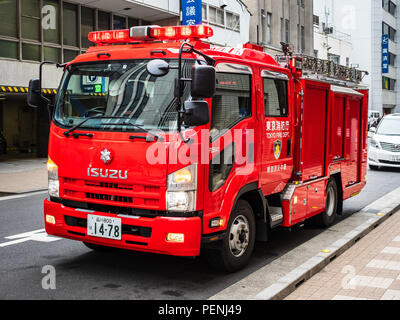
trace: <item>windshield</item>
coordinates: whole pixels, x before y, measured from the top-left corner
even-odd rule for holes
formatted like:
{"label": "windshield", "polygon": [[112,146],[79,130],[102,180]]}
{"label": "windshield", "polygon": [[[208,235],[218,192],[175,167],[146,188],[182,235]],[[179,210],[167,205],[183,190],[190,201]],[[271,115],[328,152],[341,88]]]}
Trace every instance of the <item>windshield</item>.
{"label": "windshield", "polygon": [[400,118],[383,118],[378,128],[377,133],[383,135],[400,135]]}
{"label": "windshield", "polygon": [[[80,126],[87,129],[129,131],[152,130],[175,131],[177,126],[177,100],[174,95],[175,80],[178,76],[178,69],[171,69],[168,74],[162,77],[154,77],[147,72],[146,65],[151,60],[133,60],[129,61],[119,61],[71,65],[64,74],[55,110],[55,121],[64,126],[70,128],[90,117],[94,117]],[[193,60],[183,60],[183,78],[190,78]],[[190,93],[190,87],[185,83],[183,101],[188,100]],[[178,60],[172,60],[168,63],[173,68],[178,66]]]}

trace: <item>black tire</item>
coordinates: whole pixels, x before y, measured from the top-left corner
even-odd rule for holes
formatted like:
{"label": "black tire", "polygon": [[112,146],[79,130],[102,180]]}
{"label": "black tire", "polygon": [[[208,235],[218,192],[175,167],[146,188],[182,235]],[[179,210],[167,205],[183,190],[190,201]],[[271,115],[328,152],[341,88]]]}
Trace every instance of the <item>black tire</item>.
{"label": "black tire", "polygon": [[317,220],[318,226],[323,227],[327,227],[331,226],[334,222],[336,218],[338,209],[338,200],[339,202],[338,195],[339,197],[338,188],[335,179],[330,179],[327,185],[326,190],[327,195],[325,207],[326,210],[322,213],[316,216]]}
{"label": "black tire", "polygon": [[[206,253],[207,258],[210,265],[215,268],[222,271],[231,273],[242,269],[246,266],[250,259],[254,248],[256,227],[254,214],[252,208],[246,200],[239,200],[233,210],[228,224],[226,236],[219,242],[218,249],[209,249]],[[246,225],[247,227],[248,234],[246,231]],[[235,243],[234,239],[238,239]]]}
{"label": "black tire", "polygon": [[376,171],[379,170],[379,167],[374,165],[369,165],[369,167],[372,171]]}
{"label": "black tire", "polygon": [[95,244],[86,242],[83,242],[84,245],[88,248],[94,251],[101,252],[109,252],[115,250],[113,247],[109,247]]}

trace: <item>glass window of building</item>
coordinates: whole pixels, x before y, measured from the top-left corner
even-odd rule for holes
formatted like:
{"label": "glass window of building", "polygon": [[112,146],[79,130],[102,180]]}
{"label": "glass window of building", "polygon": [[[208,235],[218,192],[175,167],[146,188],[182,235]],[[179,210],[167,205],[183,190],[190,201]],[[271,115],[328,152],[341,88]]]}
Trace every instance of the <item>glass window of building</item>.
{"label": "glass window of building", "polygon": [[217,10],[217,24],[221,25],[225,25],[225,14],[224,10],[218,9]]}
{"label": "glass window of building", "polygon": [[77,26],[77,6],[69,3],[64,2],[63,5],[63,37],[64,45],[73,46],[77,47],[79,44],[78,45]]}
{"label": "glass window of building", "polygon": [[135,26],[139,26],[139,21],[138,19],[130,18],[128,20],[128,27],[130,28]]}
{"label": "glass window of building", "polygon": [[102,11],[98,11],[98,30],[102,31],[105,30],[110,30],[110,14]]}
{"label": "glass window of building", "polygon": [[216,23],[217,19],[217,9],[214,7],[209,6],[209,22],[212,23]]}
{"label": "glass window of building", "polygon": [[75,59],[75,58],[79,53],[79,51],[65,49],[63,50],[64,58],[64,63],[69,62]]}
{"label": "glass window of building", "polygon": [[0,57],[5,58],[18,59],[18,42],[15,42],[0,40]]}
{"label": "glass window of building", "polygon": [[207,21],[208,17],[207,16],[207,4],[204,4],[203,2],[202,7],[202,19],[203,21]]}
{"label": "glass window of building", "polygon": [[81,38],[82,46],[83,48],[87,48],[91,46],[91,42],[88,39],[88,34],[93,31],[95,30],[95,13],[94,9],[89,8],[85,7],[81,7]]}
{"label": "glass window of building", "polygon": [[22,38],[27,39],[39,41],[40,39],[40,0],[21,0],[21,20],[22,34]]}
{"label": "glass window of building", "polygon": [[16,1],[0,1],[0,35],[8,36],[13,37],[17,37],[17,6]]}
{"label": "glass window of building", "polygon": [[45,61],[60,62],[60,51],[62,51],[58,48],[50,47],[44,47],[44,59]]}
{"label": "glass window of building", "polygon": [[31,44],[23,43],[22,46],[22,59],[25,60],[35,61],[39,61],[41,60],[40,53],[40,46]]}
{"label": "glass window of building", "polygon": [[42,24],[44,39],[45,42],[60,44],[59,13],[59,1],[55,0],[43,0],[42,19]]}
{"label": "glass window of building", "polygon": [[124,17],[114,15],[113,18],[113,29],[115,30],[126,29],[126,18]]}

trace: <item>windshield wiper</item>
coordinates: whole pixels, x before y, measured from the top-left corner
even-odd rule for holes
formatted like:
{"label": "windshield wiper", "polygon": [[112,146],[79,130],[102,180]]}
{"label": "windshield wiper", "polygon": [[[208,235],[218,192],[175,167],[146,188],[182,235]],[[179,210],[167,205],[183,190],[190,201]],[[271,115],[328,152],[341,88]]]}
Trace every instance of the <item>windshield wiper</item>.
{"label": "windshield wiper", "polygon": [[99,118],[103,118],[103,114],[98,114],[87,118],[81,122],[74,126],[68,130],[64,132],[64,135],[67,137],[69,137],[71,133],[80,127],[87,122],[92,119]]}

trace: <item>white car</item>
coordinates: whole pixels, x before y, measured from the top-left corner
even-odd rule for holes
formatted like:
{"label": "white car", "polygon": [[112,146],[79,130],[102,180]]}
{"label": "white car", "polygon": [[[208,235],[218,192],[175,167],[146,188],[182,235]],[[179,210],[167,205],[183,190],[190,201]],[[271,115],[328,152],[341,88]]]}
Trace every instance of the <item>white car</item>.
{"label": "white car", "polygon": [[371,170],[376,170],[382,167],[400,168],[400,114],[392,114],[384,117],[381,121],[377,128],[371,128],[371,131],[374,133],[370,140],[370,146],[368,156],[369,165]]}

